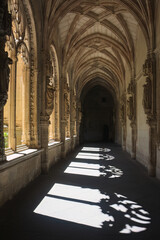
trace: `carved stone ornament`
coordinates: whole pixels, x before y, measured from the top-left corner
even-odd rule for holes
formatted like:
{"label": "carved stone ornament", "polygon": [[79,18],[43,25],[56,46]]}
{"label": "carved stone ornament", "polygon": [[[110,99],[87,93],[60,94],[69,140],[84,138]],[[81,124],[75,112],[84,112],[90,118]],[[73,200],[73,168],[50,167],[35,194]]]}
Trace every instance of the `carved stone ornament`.
{"label": "carved stone ornament", "polygon": [[73,121],[76,121],[76,99],[74,99],[73,102]]}
{"label": "carved stone ornament", "polygon": [[120,108],[120,120],[123,126],[125,123],[126,109],[126,98],[124,93],[121,97]]}
{"label": "carved stone ornament", "polygon": [[143,66],[143,72],[144,76],[151,76],[149,75],[153,74],[153,70],[154,58],[153,56],[149,57],[148,57],[145,62]]}
{"label": "carved stone ornament", "polygon": [[8,6],[5,0],[1,0],[0,3],[0,36],[6,36],[6,35],[10,36],[11,34],[11,15],[8,11]]}
{"label": "carved stone ornament", "polygon": [[65,109],[65,113],[64,117],[67,122],[70,112],[69,104],[68,93],[64,93],[64,99]]}
{"label": "carved stone ornament", "polygon": [[8,57],[8,53],[6,52],[4,52],[3,57],[1,54],[0,63],[0,102],[1,106],[5,104],[7,100],[7,96],[9,84],[10,71],[9,64],[12,64],[12,60],[9,58]]}
{"label": "carved stone ornament", "polygon": [[134,121],[136,117],[135,115],[135,111],[136,105],[135,107],[136,91],[136,85],[134,81],[132,79],[128,86],[127,93],[130,95],[127,102],[127,115],[129,119],[129,120]]}
{"label": "carved stone ornament", "polygon": [[9,64],[13,63],[11,62],[13,61],[9,58],[8,57],[8,53],[6,52],[5,51],[6,35],[11,35],[11,16],[8,12],[8,6],[6,3],[6,1],[2,0],[0,3],[0,109],[4,106],[7,100],[7,95],[9,83],[9,75],[10,73]]}
{"label": "carved stone ornament", "polygon": [[78,118],[79,122],[80,123],[81,123],[82,117],[82,110],[80,102],[78,108],[78,112],[79,120]]}
{"label": "carved stone ornament", "polygon": [[156,114],[155,114],[153,109],[155,108],[153,107],[154,101],[154,97],[155,97],[153,93],[154,83],[154,67],[155,61],[154,54],[150,54],[152,55],[148,55],[148,57],[146,60],[144,65],[143,66],[143,73],[145,77],[146,75],[146,80],[144,85],[142,86],[144,87],[143,92],[143,102],[142,102],[145,114],[147,115],[147,122],[150,126],[150,123],[154,122],[155,120],[152,119],[156,119]]}
{"label": "carved stone ornament", "polygon": [[143,94],[143,105],[145,113],[146,115],[147,113],[147,115],[151,113],[152,109],[152,85],[151,80],[148,76],[146,79],[146,83],[142,86],[144,87]]}
{"label": "carved stone ornament", "polygon": [[133,120],[134,114],[134,105],[133,96],[130,96],[128,100],[127,101],[127,115],[129,119],[129,120]]}
{"label": "carved stone ornament", "polygon": [[54,76],[52,63],[50,59],[47,59],[47,65],[46,63],[47,68],[46,85],[46,113],[49,117],[50,116],[53,110],[54,106],[54,99],[55,87]]}
{"label": "carved stone ornament", "polygon": [[135,90],[136,90],[134,81],[133,80],[129,83],[127,91],[129,95],[130,94],[134,95],[135,94]]}

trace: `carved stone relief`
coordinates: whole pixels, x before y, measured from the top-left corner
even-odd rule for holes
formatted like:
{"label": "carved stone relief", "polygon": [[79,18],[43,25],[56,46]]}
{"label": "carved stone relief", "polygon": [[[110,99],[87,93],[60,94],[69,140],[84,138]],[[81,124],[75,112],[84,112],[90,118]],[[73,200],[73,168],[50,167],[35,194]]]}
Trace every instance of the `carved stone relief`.
{"label": "carved stone relief", "polygon": [[46,64],[47,69],[46,74],[46,113],[49,117],[50,116],[53,110],[54,106],[54,102],[55,86],[55,76],[53,68],[52,59],[51,61],[50,56],[48,53],[48,58]]}
{"label": "carved stone relief", "polygon": [[145,113],[145,114],[149,115],[147,114],[151,114],[152,108],[152,85],[151,80],[148,76],[146,79],[146,83],[143,85],[144,89],[143,94],[143,105]]}
{"label": "carved stone relief", "polygon": [[127,91],[129,95],[127,102],[127,115],[130,121],[133,121],[131,122],[135,121],[136,117],[136,106],[135,102],[136,96],[136,88],[135,84],[133,80],[132,79],[128,87]]}
{"label": "carved stone relief", "polygon": [[126,118],[126,96],[124,93],[121,97],[120,106],[120,120],[123,126],[124,124],[125,126]]}
{"label": "carved stone relief", "polygon": [[9,77],[10,72],[9,65],[10,63],[11,65],[12,61],[9,57],[8,59],[8,53],[6,52],[5,51],[6,35],[10,35],[11,33],[11,16],[8,11],[8,6],[6,2],[7,1],[2,0],[0,3],[0,161],[4,161],[5,159],[4,145],[3,126],[3,108],[7,100],[8,93]]}
{"label": "carved stone relief", "polygon": [[143,84],[144,89],[143,90],[143,103],[144,111],[147,116],[147,123],[149,123],[153,121],[154,119],[156,120],[155,104],[156,99],[155,98],[155,89],[154,78],[155,58],[154,54],[150,54],[152,55],[148,55],[148,57],[146,60],[144,65],[143,66],[143,73],[145,77],[146,75],[146,80],[144,86]]}

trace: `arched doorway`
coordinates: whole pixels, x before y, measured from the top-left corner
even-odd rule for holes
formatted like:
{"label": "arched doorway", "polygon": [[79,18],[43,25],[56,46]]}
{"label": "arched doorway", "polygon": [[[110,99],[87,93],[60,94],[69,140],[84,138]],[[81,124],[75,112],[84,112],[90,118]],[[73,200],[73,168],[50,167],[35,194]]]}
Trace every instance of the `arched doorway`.
{"label": "arched doorway", "polygon": [[97,85],[93,87],[82,97],[81,101],[82,105],[82,120],[80,128],[80,139],[81,143],[84,142],[113,142],[115,138],[115,107],[114,100],[110,92],[105,88],[99,85]]}

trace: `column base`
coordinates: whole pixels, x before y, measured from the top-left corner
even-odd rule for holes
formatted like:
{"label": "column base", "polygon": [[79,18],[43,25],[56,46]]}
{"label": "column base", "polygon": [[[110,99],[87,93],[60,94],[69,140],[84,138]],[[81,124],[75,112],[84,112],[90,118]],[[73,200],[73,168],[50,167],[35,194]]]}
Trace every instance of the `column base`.
{"label": "column base", "polygon": [[134,159],[136,159],[136,154],[132,152],[131,154],[131,158]]}
{"label": "column base", "polygon": [[156,168],[150,164],[148,167],[148,175],[151,177],[156,177]]}
{"label": "column base", "polygon": [[1,157],[0,155],[0,163],[6,162],[6,155],[2,155]]}
{"label": "column base", "polygon": [[123,151],[126,151],[126,146],[124,144],[122,147]]}
{"label": "column base", "polygon": [[49,166],[47,162],[43,163],[42,164],[42,174],[48,174],[49,170]]}

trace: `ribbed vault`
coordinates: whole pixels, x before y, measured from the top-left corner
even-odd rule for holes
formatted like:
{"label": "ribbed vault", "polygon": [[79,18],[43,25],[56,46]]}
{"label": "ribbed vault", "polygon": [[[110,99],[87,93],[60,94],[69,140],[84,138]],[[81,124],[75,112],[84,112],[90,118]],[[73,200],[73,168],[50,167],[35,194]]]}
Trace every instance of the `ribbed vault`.
{"label": "ribbed vault", "polygon": [[134,71],[135,55],[135,49],[137,29],[140,27],[145,37],[148,50],[152,48],[154,44],[153,39],[152,13],[153,5],[153,1],[129,0],[98,0],[94,1],[92,0],[84,1],[86,0],[53,1],[51,0],[47,2],[46,11],[48,18],[46,23],[49,27],[47,30],[50,41],[52,41],[55,29],[55,27],[59,31],[60,43],[63,50],[63,65],[66,71],[71,73],[72,85],[75,86],[81,87],[86,79],[90,79],[92,77],[100,77],[109,82],[110,85],[115,89],[125,89],[125,70],[127,66],[132,76]]}

